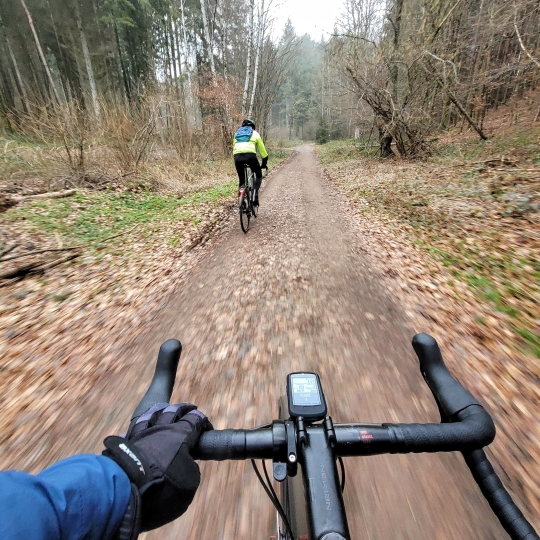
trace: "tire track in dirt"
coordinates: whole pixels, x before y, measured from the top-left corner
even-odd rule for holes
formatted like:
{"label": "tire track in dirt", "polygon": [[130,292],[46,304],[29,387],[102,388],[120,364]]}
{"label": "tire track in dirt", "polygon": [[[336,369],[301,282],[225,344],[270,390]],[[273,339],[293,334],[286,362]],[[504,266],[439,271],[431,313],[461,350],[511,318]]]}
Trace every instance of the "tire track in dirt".
{"label": "tire track in dirt", "polygon": [[[302,369],[319,371],[334,421],[413,422],[438,421],[436,406],[422,381],[410,343],[412,333],[397,301],[389,296],[363,254],[362,240],[348,226],[347,204],[322,175],[312,148],[303,147],[263,184],[260,213],[246,236],[241,232],[237,217],[224,235],[170,296],[161,314],[123,357],[130,357],[131,370],[139,370],[137,384],[133,386],[128,402],[136,402],[136,389],[148,381],[158,344],[168,337],[178,337],[184,346],[173,400],[191,400],[209,415],[216,428],[256,426],[277,417],[277,399],[284,391],[286,373]],[[346,502],[352,538],[387,539],[492,539],[504,537],[458,455],[413,455],[345,459],[347,473]],[[202,463],[202,485],[189,511],[176,522],[146,536],[152,539],[268,538],[275,519],[272,509],[248,462]]]}

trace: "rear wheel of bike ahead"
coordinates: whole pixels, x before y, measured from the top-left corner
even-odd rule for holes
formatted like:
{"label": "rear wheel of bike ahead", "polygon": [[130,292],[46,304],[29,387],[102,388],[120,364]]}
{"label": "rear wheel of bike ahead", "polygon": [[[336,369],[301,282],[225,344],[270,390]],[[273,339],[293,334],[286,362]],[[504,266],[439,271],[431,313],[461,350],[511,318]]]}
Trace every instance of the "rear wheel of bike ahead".
{"label": "rear wheel of bike ahead", "polygon": [[239,202],[239,214],[241,227],[243,232],[247,233],[249,228],[250,222],[250,214],[249,203],[247,199],[247,194],[243,193],[240,197]]}

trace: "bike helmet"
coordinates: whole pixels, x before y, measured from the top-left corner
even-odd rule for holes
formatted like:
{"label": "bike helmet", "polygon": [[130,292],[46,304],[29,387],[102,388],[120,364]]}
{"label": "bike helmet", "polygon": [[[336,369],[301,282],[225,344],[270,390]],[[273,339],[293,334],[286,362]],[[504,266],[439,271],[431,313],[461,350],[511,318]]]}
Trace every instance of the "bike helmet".
{"label": "bike helmet", "polygon": [[250,119],[244,119],[242,123],[242,127],[249,126],[253,128],[254,129],[256,128],[255,123]]}

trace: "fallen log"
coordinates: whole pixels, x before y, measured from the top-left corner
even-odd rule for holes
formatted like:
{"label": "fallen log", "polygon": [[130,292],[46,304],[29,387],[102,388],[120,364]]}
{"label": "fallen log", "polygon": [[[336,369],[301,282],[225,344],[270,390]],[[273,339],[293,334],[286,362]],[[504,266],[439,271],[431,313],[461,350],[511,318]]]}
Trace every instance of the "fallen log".
{"label": "fallen log", "polygon": [[0,258],[9,253],[18,246],[20,245],[19,242],[15,242],[15,243],[10,246],[9,246],[2,251],[1,253],[0,251]]}
{"label": "fallen log", "polygon": [[10,279],[15,278],[26,275],[33,269],[43,264],[46,261],[40,260],[38,261],[34,261],[2,273],[0,275],[0,279]]}
{"label": "fallen log", "polygon": [[27,252],[14,255],[2,259],[0,254],[0,263],[6,262],[12,260],[24,257],[50,252],[71,251],[80,248],[84,246],[72,246],[74,247],[56,248],[51,248]]}
{"label": "fallen log", "polygon": [[54,199],[59,198],[63,198],[71,196],[77,193],[77,189],[72,189],[68,190],[54,192],[50,192],[38,194],[22,196],[12,196],[12,198],[18,202],[29,200],[37,199],[52,198]]}
{"label": "fallen log", "polygon": [[0,280],[11,280],[15,278],[22,278],[27,276],[41,273],[51,268],[73,259],[80,256],[82,253],[72,253],[53,261],[47,262],[43,260],[34,261],[5,272],[0,275]]}

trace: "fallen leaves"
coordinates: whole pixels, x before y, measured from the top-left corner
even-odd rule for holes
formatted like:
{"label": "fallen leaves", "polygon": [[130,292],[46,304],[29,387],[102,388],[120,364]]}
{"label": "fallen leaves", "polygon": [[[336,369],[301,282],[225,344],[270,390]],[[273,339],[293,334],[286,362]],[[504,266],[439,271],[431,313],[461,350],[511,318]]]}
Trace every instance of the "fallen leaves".
{"label": "fallen leaves", "polygon": [[[351,225],[362,235],[367,254],[374,265],[378,265],[390,291],[406,306],[412,329],[432,333],[440,343],[446,360],[454,373],[475,395],[481,398],[496,421],[498,436],[490,448],[503,479],[524,503],[532,516],[540,515],[540,367],[531,350],[524,345],[540,338],[540,285],[538,264],[540,221],[538,213],[528,212],[526,220],[504,217],[504,203],[483,195],[487,179],[463,186],[463,171],[445,170],[432,164],[383,163],[359,158],[327,164],[326,173],[348,194],[355,217]],[[540,174],[530,177],[526,187],[532,198],[539,196]],[[421,196],[429,205],[419,208],[415,203]]]}
{"label": "fallen leaves", "polygon": [[[148,194],[78,192],[75,197],[31,202],[34,220],[3,217],[0,226],[4,256],[9,253],[36,256],[58,253],[59,238],[68,247],[75,245],[82,252],[77,260],[60,265],[44,275],[34,275],[0,289],[0,455],[0,467],[37,471],[69,452],[92,448],[104,433],[123,429],[123,419],[109,416],[92,418],[93,407],[102,414],[111,408],[112,396],[99,393],[110,379],[122,377],[130,366],[131,358],[120,355],[142,332],[153,324],[168,295],[175,291],[214,235],[219,235],[227,217],[234,213],[235,195],[227,176],[202,177],[190,188],[183,186],[189,195],[179,200]],[[68,441],[58,434],[65,426],[58,415],[66,409],[85,412],[93,421],[77,426],[77,440]],[[142,392],[147,380],[138,379],[141,386],[134,390]],[[99,204],[99,197],[118,205]],[[82,412],[69,416],[75,424]],[[24,209],[16,208],[17,215],[24,217]],[[135,218],[140,219],[133,228],[128,226]],[[119,214],[126,218],[118,225]],[[202,184],[207,191],[196,191]],[[120,228],[120,233],[106,233]]]}
{"label": "fallen leaves", "polygon": [[[55,263],[67,262],[45,276],[31,275],[23,281],[0,289],[0,393],[2,401],[2,417],[0,437],[2,467],[33,468],[47,464],[47,458],[38,451],[20,454],[21,445],[28,446],[32,440],[36,449],[40,446],[24,418],[36,420],[42,407],[53,410],[56,404],[73,402],[86,394],[104,373],[117,374],[124,368],[114,351],[131,340],[136,332],[154,317],[163,296],[172,290],[195,259],[193,248],[205,243],[230,212],[233,202],[230,198],[193,203],[193,209],[201,217],[197,220],[153,222],[125,231],[122,235],[93,247],[86,246],[86,254],[79,257],[79,263],[68,263],[67,258],[82,254],[77,251],[43,264],[47,270]],[[53,239],[43,235],[36,236],[34,229],[21,226],[8,232],[20,246],[28,246],[31,238],[33,248],[22,256],[36,256],[37,251],[54,250]],[[47,421],[54,429],[55,417],[48,412]],[[62,441],[52,442],[52,448],[60,448]]]}

